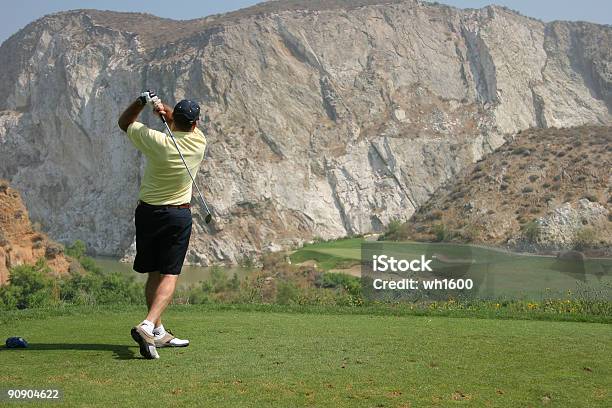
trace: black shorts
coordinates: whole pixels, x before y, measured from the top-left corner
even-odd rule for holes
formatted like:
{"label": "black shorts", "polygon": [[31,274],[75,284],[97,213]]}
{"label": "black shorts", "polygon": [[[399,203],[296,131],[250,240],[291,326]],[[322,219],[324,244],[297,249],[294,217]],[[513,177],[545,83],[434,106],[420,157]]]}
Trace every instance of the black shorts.
{"label": "black shorts", "polygon": [[181,273],[181,269],[187,252],[192,228],[192,216],[189,208],[156,207],[141,203],[136,209],[135,214],[136,236],[136,256],[133,267],[135,271],[142,273],[158,271],[163,274],[177,275]]}

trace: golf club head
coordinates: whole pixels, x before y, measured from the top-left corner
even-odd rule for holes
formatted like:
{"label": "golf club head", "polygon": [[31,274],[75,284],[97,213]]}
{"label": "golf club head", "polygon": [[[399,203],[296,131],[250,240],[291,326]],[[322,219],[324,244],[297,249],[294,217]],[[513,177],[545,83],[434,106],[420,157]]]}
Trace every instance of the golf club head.
{"label": "golf club head", "polygon": [[206,217],[205,215],[205,223],[208,224],[210,223],[212,219],[212,215],[210,213],[207,213]]}

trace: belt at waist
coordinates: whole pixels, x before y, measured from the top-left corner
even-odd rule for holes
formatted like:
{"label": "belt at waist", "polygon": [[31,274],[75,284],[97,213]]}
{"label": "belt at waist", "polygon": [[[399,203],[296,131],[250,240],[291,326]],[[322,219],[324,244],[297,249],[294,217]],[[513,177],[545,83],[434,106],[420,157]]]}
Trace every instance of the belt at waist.
{"label": "belt at waist", "polygon": [[155,205],[149,204],[143,201],[139,200],[138,203],[139,206],[142,206],[147,208],[156,209],[176,208],[185,209],[189,209],[190,207],[190,203],[183,204],[177,205]]}

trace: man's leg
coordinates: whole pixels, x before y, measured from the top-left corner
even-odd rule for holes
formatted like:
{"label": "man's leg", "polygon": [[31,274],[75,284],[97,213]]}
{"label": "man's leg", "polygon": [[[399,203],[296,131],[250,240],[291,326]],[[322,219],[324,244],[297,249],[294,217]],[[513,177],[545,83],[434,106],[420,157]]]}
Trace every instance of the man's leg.
{"label": "man's leg", "polygon": [[172,299],[175,288],[178,275],[163,275],[158,272],[150,272],[145,287],[145,294],[149,311],[146,319],[141,323],[132,329],[131,333],[132,337],[140,346],[140,352],[143,357],[150,359],[157,359],[159,356],[156,350],[154,329],[161,326],[161,315]]}
{"label": "man's leg", "polygon": [[[185,347],[189,345],[189,340],[177,338],[171,333],[166,331],[161,322],[161,316],[154,322],[154,327],[153,334],[155,338],[156,347]],[[150,311],[155,300],[157,291],[163,275],[158,272],[150,272],[145,287],[145,293],[149,310]]]}
{"label": "man's leg", "polygon": [[[150,272],[147,279],[145,289],[145,293],[148,310],[150,310],[154,300],[156,292],[160,282],[161,277],[160,272]],[[155,327],[159,327],[161,324],[161,318],[153,322]]]}
{"label": "man's leg", "polygon": [[164,311],[171,301],[175,290],[178,277],[178,275],[163,275],[159,274],[159,281],[153,295],[152,301],[149,306],[149,311],[146,320],[155,323],[156,326],[159,326],[158,322],[161,323],[161,316]]}

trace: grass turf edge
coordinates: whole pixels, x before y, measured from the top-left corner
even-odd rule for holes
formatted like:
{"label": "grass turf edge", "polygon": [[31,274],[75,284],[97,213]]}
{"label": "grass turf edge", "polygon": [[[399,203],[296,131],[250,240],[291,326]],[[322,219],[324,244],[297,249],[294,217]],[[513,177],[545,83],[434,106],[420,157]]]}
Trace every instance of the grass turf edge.
{"label": "grass turf edge", "polygon": [[[368,305],[360,306],[283,305],[273,304],[235,304],[212,303],[208,304],[188,305],[171,305],[170,308],[175,312],[199,310],[208,311],[265,312],[280,313],[303,314],[348,315],[400,316],[467,318],[515,320],[561,321],[572,322],[612,324],[612,316],[563,314],[539,311],[521,312],[502,310],[495,311],[487,309],[479,310],[454,310],[410,308],[409,305],[401,304]],[[145,305],[123,304],[85,306],[75,305],[67,305],[55,307],[5,311],[0,316],[0,325],[5,325],[16,320],[32,320],[50,317],[72,315],[88,315],[96,313],[117,313],[145,310]]]}

